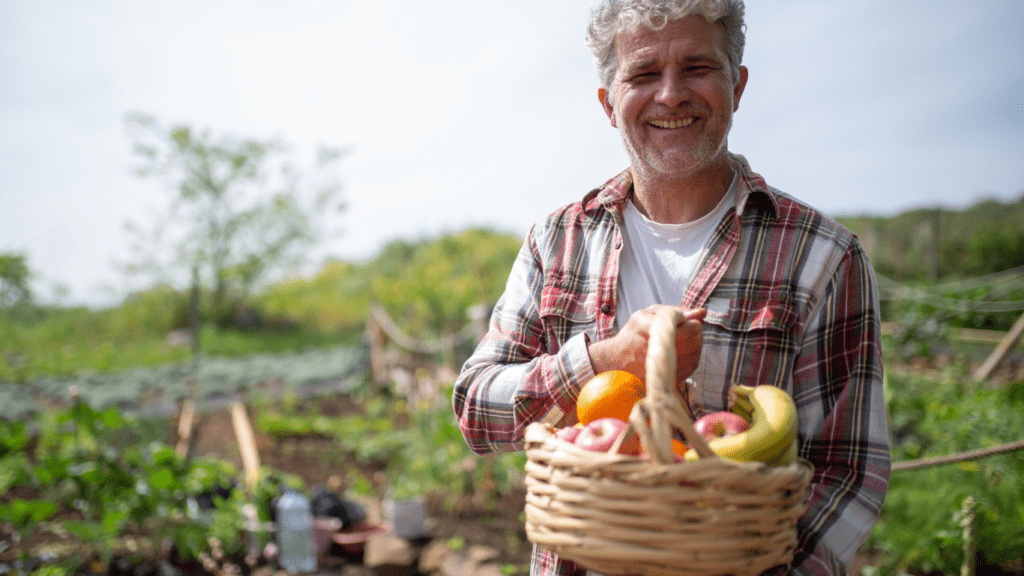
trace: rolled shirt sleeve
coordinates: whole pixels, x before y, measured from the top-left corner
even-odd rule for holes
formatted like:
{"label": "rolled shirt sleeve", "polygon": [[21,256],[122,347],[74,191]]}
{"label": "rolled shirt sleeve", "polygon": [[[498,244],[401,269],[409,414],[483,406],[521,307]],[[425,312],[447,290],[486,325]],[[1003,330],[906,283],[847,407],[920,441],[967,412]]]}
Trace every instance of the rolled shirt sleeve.
{"label": "rolled shirt sleeve", "polygon": [[526,240],[515,261],[504,293],[493,311],[488,332],[472,356],[467,360],[455,385],[453,404],[459,425],[470,448],[479,454],[521,450],[526,426],[535,421],[558,423],[565,418],[575,419],[574,407],[581,385],[594,375],[587,350],[589,323],[577,323],[567,340],[560,343],[549,338],[541,315],[544,272],[536,256],[535,241],[532,233]]}

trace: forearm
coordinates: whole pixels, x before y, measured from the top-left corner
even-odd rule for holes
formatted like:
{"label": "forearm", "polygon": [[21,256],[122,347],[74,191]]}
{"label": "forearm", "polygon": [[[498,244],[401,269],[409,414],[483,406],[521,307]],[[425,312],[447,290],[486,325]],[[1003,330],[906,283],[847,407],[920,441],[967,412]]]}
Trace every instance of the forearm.
{"label": "forearm", "polygon": [[814,458],[816,470],[812,483],[812,492],[808,511],[798,523],[801,541],[797,560],[799,564],[793,573],[806,576],[837,576],[846,572],[856,553],[870,534],[878,518],[886,492],[889,472],[889,455],[886,447],[873,443],[863,455],[852,461],[843,461],[840,457],[830,464],[820,457]]}
{"label": "forearm", "polygon": [[521,449],[524,430],[531,422],[542,421],[556,424],[567,414],[572,414],[580,386],[593,375],[586,349],[586,342],[583,333],[568,340],[556,353],[540,355],[536,357],[509,359],[501,351],[509,346],[507,341],[487,339],[467,362],[455,385],[453,404],[457,420],[469,447],[476,453],[504,452]]}
{"label": "forearm", "polygon": [[585,333],[593,328],[593,323],[574,323],[562,330],[553,330],[550,323],[556,321],[557,313],[544,306],[545,273],[531,234],[527,239],[512,268],[504,294],[493,311],[488,332],[474,353],[467,361],[455,385],[452,406],[468,446],[477,453],[500,452],[521,449],[526,425],[539,420],[555,422],[572,410],[580,387],[593,373],[586,350],[587,338]]}
{"label": "forearm", "polygon": [[795,574],[816,576],[842,574],[874,527],[887,490],[890,465],[887,418],[882,381],[882,364],[877,300],[873,276],[867,261],[855,248],[844,260],[825,294],[822,304],[805,337],[805,344],[794,372],[794,394],[798,405],[803,407],[801,426],[801,454],[815,465],[809,509],[799,524],[801,543],[797,556]]}
{"label": "forearm", "polygon": [[800,575],[833,576],[845,574],[856,553],[873,529],[880,512],[887,488],[889,472],[889,452],[886,444],[870,440],[857,448],[857,455],[853,456],[848,444],[832,445],[827,441],[815,440],[803,449],[815,467],[808,511],[797,525],[801,538],[798,568],[793,572]]}

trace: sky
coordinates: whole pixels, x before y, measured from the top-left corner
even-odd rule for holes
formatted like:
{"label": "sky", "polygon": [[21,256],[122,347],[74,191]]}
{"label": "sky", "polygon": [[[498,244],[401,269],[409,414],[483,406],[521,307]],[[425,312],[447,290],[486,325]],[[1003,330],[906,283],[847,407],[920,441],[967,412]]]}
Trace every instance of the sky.
{"label": "sky", "polygon": [[[620,139],[599,106],[597,72],[582,39],[593,1],[559,0],[394,2],[181,0],[175,2],[0,0],[0,253],[24,254],[33,273],[33,289],[43,301],[100,306],[119,301],[133,286],[115,263],[128,258],[125,222],[147,223],[168,204],[168,187],[136,175],[125,119],[130,112],[150,113],[165,125],[185,124],[217,134],[284,140],[301,156],[324,144],[349,150],[338,168],[348,209],[335,222],[344,232],[310,250],[307,274],[326,258],[364,262],[393,240],[413,241],[480,226],[522,236],[530,225],[563,204],[573,201],[628,166]],[[925,206],[965,207],[983,198],[1014,199],[1024,193],[1024,3],[1019,0],[921,0],[826,3],[810,0],[748,0],[746,9],[747,39],[744,63],[751,72],[728,142],[771,184],[831,215],[888,214]]]}

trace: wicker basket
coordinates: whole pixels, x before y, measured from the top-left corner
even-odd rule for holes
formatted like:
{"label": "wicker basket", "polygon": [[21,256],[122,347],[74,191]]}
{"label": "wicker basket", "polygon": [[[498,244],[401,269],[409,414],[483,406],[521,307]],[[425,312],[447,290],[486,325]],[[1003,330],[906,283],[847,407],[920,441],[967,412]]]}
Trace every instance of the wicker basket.
{"label": "wicker basket", "polygon": [[[563,558],[606,575],[639,574],[646,576],[704,576],[713,575],[754,576],[772,567],[791,563],[797,542],[796,523],[805,511],[813,468],[806,460],[775,468],[761,463],[743,463],[717,458],[700,435],[695,432],[684,400],[675,385],[675,328],[683,317],[673,310],[657,316],[652,327],[647,362],[648,395],[635,406],[630,419],[630,430],[637,433],[651,460],[615,453],[625,434],[608,453],[588,452],[555,437],[552,427],[536,423],[529,426],[525,436],[527,463],[526,532],[532,543],[551,550]],[[671,432],[678,429],[701,458],[696,461],[672,463]]]}

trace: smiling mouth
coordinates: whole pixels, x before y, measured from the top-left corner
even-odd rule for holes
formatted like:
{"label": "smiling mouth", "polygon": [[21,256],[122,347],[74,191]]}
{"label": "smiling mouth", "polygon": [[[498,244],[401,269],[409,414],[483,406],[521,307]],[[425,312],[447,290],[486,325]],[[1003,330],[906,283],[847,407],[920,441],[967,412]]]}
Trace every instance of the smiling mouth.
{"label": "smiling mouth", "polygon": [[676,129],[685,127],[691,125],[696,121],[696,117],[688,117],[688,118],[665,120],[650,120],[649,122],[652,126],[664,129]]}

